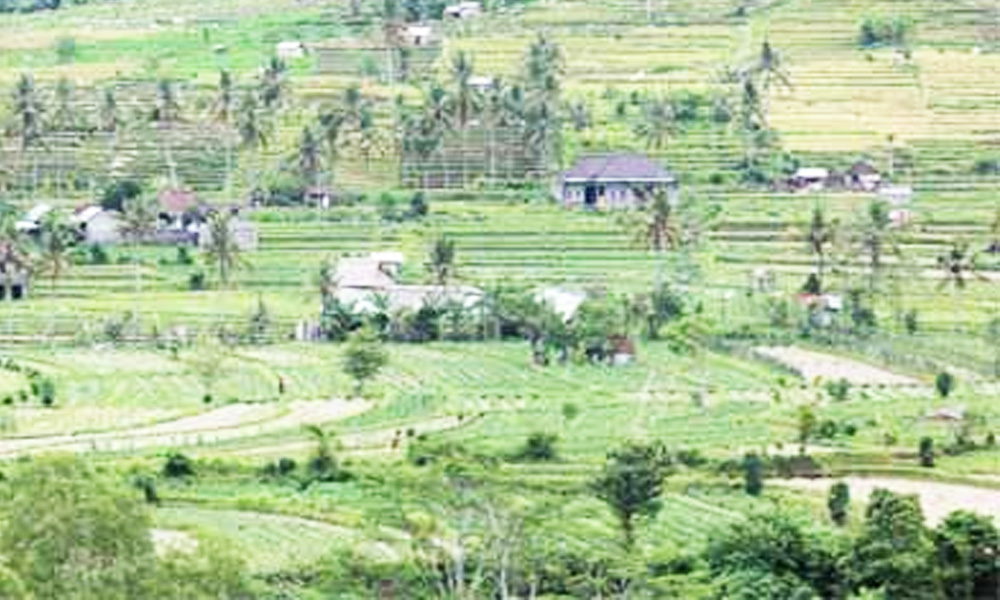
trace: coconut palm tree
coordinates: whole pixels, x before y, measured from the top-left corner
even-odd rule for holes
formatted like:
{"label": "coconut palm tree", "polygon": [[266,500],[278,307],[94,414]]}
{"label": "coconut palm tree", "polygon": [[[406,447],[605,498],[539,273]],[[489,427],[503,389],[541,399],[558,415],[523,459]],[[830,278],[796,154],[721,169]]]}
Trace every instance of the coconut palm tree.
{"label": "coconut palm tree", "polygon": [[307,186],[316,186],[318,183],[318,176],[322,168],[322,152],[314,134],[311,128],[304,127],[299,140],[297,151],[297,164],[299,172]]}
{"label": "coconut palm tree", "polygon": [[824,208],[816,204],[813,209],[808,232],[806,234],[806,240],[810,251],[816,259],[816,275],[820,290],[824,290],[825,268],[830,246],[834,244],[836,237],[835,225],[828,220]]}
{"label": "coconut palm tree", "polygon": [[211,111],[211,117],[213,121],[223,127],[226,147],[226,172],[225,185],[227,194],[231,192],[231,185],[233,165],[233,141],[230,131],[235,100],[234,95],[234,84],[232,76],[228,70],[221,69],[216,94]]}
{"label": "coconut palm tree", "polygon": [[[627,225],[634,234],[636,241],[646,248],[654,252],[662,253],[668,250],[674,250],[682,244],[682,233],[681,228],[676,222],[675,208],[671,203],[668,193],[664,190],[660,189],[654,192],[645,213]],[[642,189],[633,192],[641,195],[645,193]]]}
{"label": "coconut palm tree", "polygon": [[62,220],[56,212],[50,212],[40,223],[40,234],[38,239],[39,247],[39,266],[41,271],[49,275],[52,289],[55,289],[57,281],[69,268],[70,264],[69,255],[73,238],[73,233],[69,225]]}
{"label": "coconut palm tree", "polygon": [[320,112],[318,119],[320,140],[325,151],[325,156],[328,167],[331,184],[335,179],[335,168],[339,153],[339,148],[341,141],[341,136],[346,119],[345,114],[336,107],[329,107]]}
{"label": "coconut palm tree", "polygon": [[765,95],[769,94],[773,83],[790,90],[792,86],[790,75],[784,63],[781,53],[770,44],[769,40],[765,39],[761,46],[760,53],[748,68],[750,75],[758,79],[759,86]]}
{"label": "coconut palm tree", "polygon": [[250,184],[253,192],[256,188],[256,179],[261,169],[260,164],[261,151],[268,146],[268,136],[267,129],[259,117],[259,105],[256,93],[248,89],[239,103],[236,123],[240,146],[253,154],[255,164],[248,169],[250,176]]}
{"label": "coconut palm tree", "polygon": [[456,250],[454,240],[442,234],[436,239],[432,245],[428,255],[427,269],[431,272],[435,282],[439,285],[444,286],[455,274]]}
{"label": "coconut palm tree", "polygon": [[153,202],[141,195],[124,201],[122,213],[119,223],[119,231],[123,237],[131,243],[132,247],[133,263],[135,278],[136,292],[140,292],[142,287],[141,272],[139,265],[138,246],[156,231],[157,212]]}
{"label": "coconut palm tree", "polygon": [[335,437],[328,431],[317,425],[305,425],[304,430],[313,440],[316,444],[316,448],[308,464],[308,470],[313,478],[320,481],[326,481],[335,477],[339,471],[339,466],[336,458],[333,453],[333,447],[335,443]]}
{"label": "coconut palm tree", "polygon": [[467,135],[469,124],[482,107],[482,97],[480,93],[471,83],[471,79],[474,73],[474,66],[471,57],[463,50],[453,56],[450,68],[452,81],[454,85],[450,100],[455,122],[461,132],[463,142],[461,155],[462,163],[462,175],[463,187],[467,182],[467,164],[466,157]]}
{"label": "coconut palm tree", "polygon": [[270,58],[263,68],[261,73],[260,84],[260,97],[263,107],[268,110],[278,108],[285,96],[287,91],[287,64],[280,58],[275,56]]}
{"label": "coconut palm tree", "polygon": [[232,214],[227,211],[217,211],[209,216],[206,232],[207,239],[204,245],[204,251],[206,262],[214,265],[221,283],[224,287],[228,286],[233,273],[248,265],[247,261],[242,257],[241,249],[236,238],[236,232]]}
{"label": "coconut palm tree", "polygon": [[966,241],[957,240],[952,242],[949,250],[937,258],[937,263],[942,272],[942,279],[938,286],[938,290],[949,286],[956,290],[961,290],[965,288],[970,277],[982,280],[988,280],[983,275],[977,272],[976,268],[975,255],[970,252],[970,244]]}
{"label": "coconut palm tree", "polygon": [[102,131],[113,133],[117,131],[121,124],[118,102],[113,88],[109,87],[104,89],[101,95],[98,110],[98,128]]}
{"label": "coconut palm tree", "polygon": [[891,226],[891,219],[889,215],[889,206],[885,201],[877,200],[871,202],[868,206],[865,222],[861,226],[858,235],[858,239],[861,251],[867,258],[869,265],[869,290],[875,292],[884,267],[884,259],[887,254],[899,256],[901,252],[897,237]]}
{"label": "coconut palm tree", "polygon": [[[18,137],[20,144],[20,161],[23,168],[26,156],[31,147],[40,142],[44,131],[43,117],[45,110],[33,77],[30,73],[24,73],[20,77],[14,89],[12,101],[12,112],[15,120],[10,130]],[[37,156],[33,155],[32,190],[36,188],[38,179]]]}
{"label": "coconut palm tree", "polygon": [[549,39],[545,34],[539,34],[536,40],[529,48],[525,61],[525,108],[526,140],[533,153],[547,170],[555,158],[561,160],[559,149],[561,142],[561,120],[559,112],[561,93],[560,79],[564,70],[563,56],[560,47]]}
{"label": "coconut palm tree", "polygon": [[74,98],[75,92],[73,84],[66,77],[61,77],[57,83],[55,91],[55,109],[52,117],[51,128],[60,131],[73,131],[77,129],[78,123],[78,119],[75,107],[75,102]]}
{"label": "coconut palm tree", "polygon": [[645,141],[646,148],[659,150],[666,147],[671,137],[676,133],[677,129],[673,107],[670,101],[664,98],[659,98],[646,101],[643,106],[642,119],[635,128],[635,135]]}
{"label": "coconut palm tree", "polygon": [[168,79],[161,79],[157,82],[156,91],[156,103],[150,118],[157,126],[160,132],[161,148],[168,166],[171,186],[175,190],[178,186],[176,167],[172,153],[172,144],[169,139],[169,133],[177,122],[181,121],[181,107],[172,81]]}

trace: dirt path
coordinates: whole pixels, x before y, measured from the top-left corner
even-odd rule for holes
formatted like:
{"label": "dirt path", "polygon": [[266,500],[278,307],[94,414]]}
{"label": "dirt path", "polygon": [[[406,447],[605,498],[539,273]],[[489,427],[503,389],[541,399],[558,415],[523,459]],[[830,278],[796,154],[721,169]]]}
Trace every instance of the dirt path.
{"label": "dirt path", "polygon": [[[839,480],[849,484],[851,497],[855,501],[865,501],[875,489],[880,488],[903,494],[913,494],[918,496],[928,523],[933,526],[939,523],[950,513],[957,510],[970,510],[1000,520],[1000,490],[988,489],[970,485],[942,483],[889,477],[870,477],[850,476]],[[831,479],[794,479],[792,480],[775,480],[771,483],[805,490],[826,493],[835,480]]]}
{"label": "dirt path", "polygon": [[300,427],[307,424],[323,423],[348,418],[368,410],[372,405],[366,401],[333,399],[322,401],[298,401],[289,403],[257,404],[232,404],[205,413],[134,429],[78,435],[47,436],[32,438],[0,440],[0,459],[51,451],[70,452],[100,451],[105,452],[126,451],[152,447],[178,447],[211,443],[256,436]]}
{"label": "dirt path", "polygon": [[830,354],[822,353],[790,346],[784,347],[756,347],[753,352],[764,358],[775,361],[795,372],[810,383],[819,380],[827,381],[844,379],[854,385],[916,385],[921,382],[913,378],[897,374],[863,362]]}
{"label": "dirt path", "polygon": [[[404,449],[409,438],[406,434],[407,430],[413,430],[414,435],[440,432],[471,424],[476,419],[467,417],[461,420],[454,416],[446,416],[396,424],[390,427],[337,434],[337,442],[347,451],[364,453],[397,452]],[[244,456],[276,456],[284,454],[300,454],[312,451],[315,447],[315,441],[296,441],[270,445],[263,445],[250,448],[237,448],[219,451],[220,453]]]}

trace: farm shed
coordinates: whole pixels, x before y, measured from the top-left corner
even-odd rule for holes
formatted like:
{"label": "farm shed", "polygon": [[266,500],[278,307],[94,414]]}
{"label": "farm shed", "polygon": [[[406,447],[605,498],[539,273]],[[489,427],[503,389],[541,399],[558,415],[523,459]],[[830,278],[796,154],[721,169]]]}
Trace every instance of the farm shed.
{"label": "farm shed", "polygon": [[580,207],[591,209],[624,209],[640,207],[652,194],[662,190],[667,192],[672,204],[678,200],[679,192],[677,178],[660,165],[646,156],[635,154],[616,154],[581,158],[572,168],[563,174],[559,186],[559,197],[567,208]]}
{"label": "farm shed", "polygon": [[113,212],[104,210],[98,206],[92,205],[81,208],[71,217],[71,221],[76,227],[85,242],[89,244],[113,244],[119,242],[121,238],[119,231],[120,223],[118,216]]}
{"label": "farm shed", "polygon": [[802,189],[810,191],[818,191],[824,189],[830,176],[830,172],[827,168],[811,167],[804,167],[798,169],[793,175],[791,179],[792,186],[797,189]]}

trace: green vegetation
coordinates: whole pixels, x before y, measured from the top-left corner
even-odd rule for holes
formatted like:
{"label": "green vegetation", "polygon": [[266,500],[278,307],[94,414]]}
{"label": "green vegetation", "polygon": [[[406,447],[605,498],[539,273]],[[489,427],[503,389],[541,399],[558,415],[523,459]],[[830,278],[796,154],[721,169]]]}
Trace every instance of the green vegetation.
{"label": "green vegetation", "polygon": [[[997,11],[974,2],[846,3],[840,1],[486,2],[481,16],[442,19],[447,2],[146,1],[138,13],[114,2],[0,2],[0,459],[0,596],[15,598],[775,598],[990,598],[998,586],[996,382],[1000,369],[996,116]],[[561,172],[585,154],[642,152],[678,177],[679,194],[633,186],[642,207],[613,213],[569,208],[551,199]],[[341,260],[382,252],[371,293],[354,293]],[[90,226],[88,205],[101,206],[111,221]]]}

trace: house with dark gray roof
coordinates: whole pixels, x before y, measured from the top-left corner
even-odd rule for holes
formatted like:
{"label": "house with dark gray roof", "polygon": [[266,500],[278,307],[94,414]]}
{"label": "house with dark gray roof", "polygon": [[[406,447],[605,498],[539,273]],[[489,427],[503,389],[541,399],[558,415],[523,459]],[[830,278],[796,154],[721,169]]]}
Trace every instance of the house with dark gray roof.
{"label": "house with dark gray roof", "polygon": [[559,198],[567,208],[581,207],[591,209],[623,209],[640,207],[659,191],[667,192],[672,202],[676,201],[679,195],[677,178],[662,166],[646,156],[635,154],[612,154],[608,155],[583,157],[570,169],[563,173],[559,186]]}

